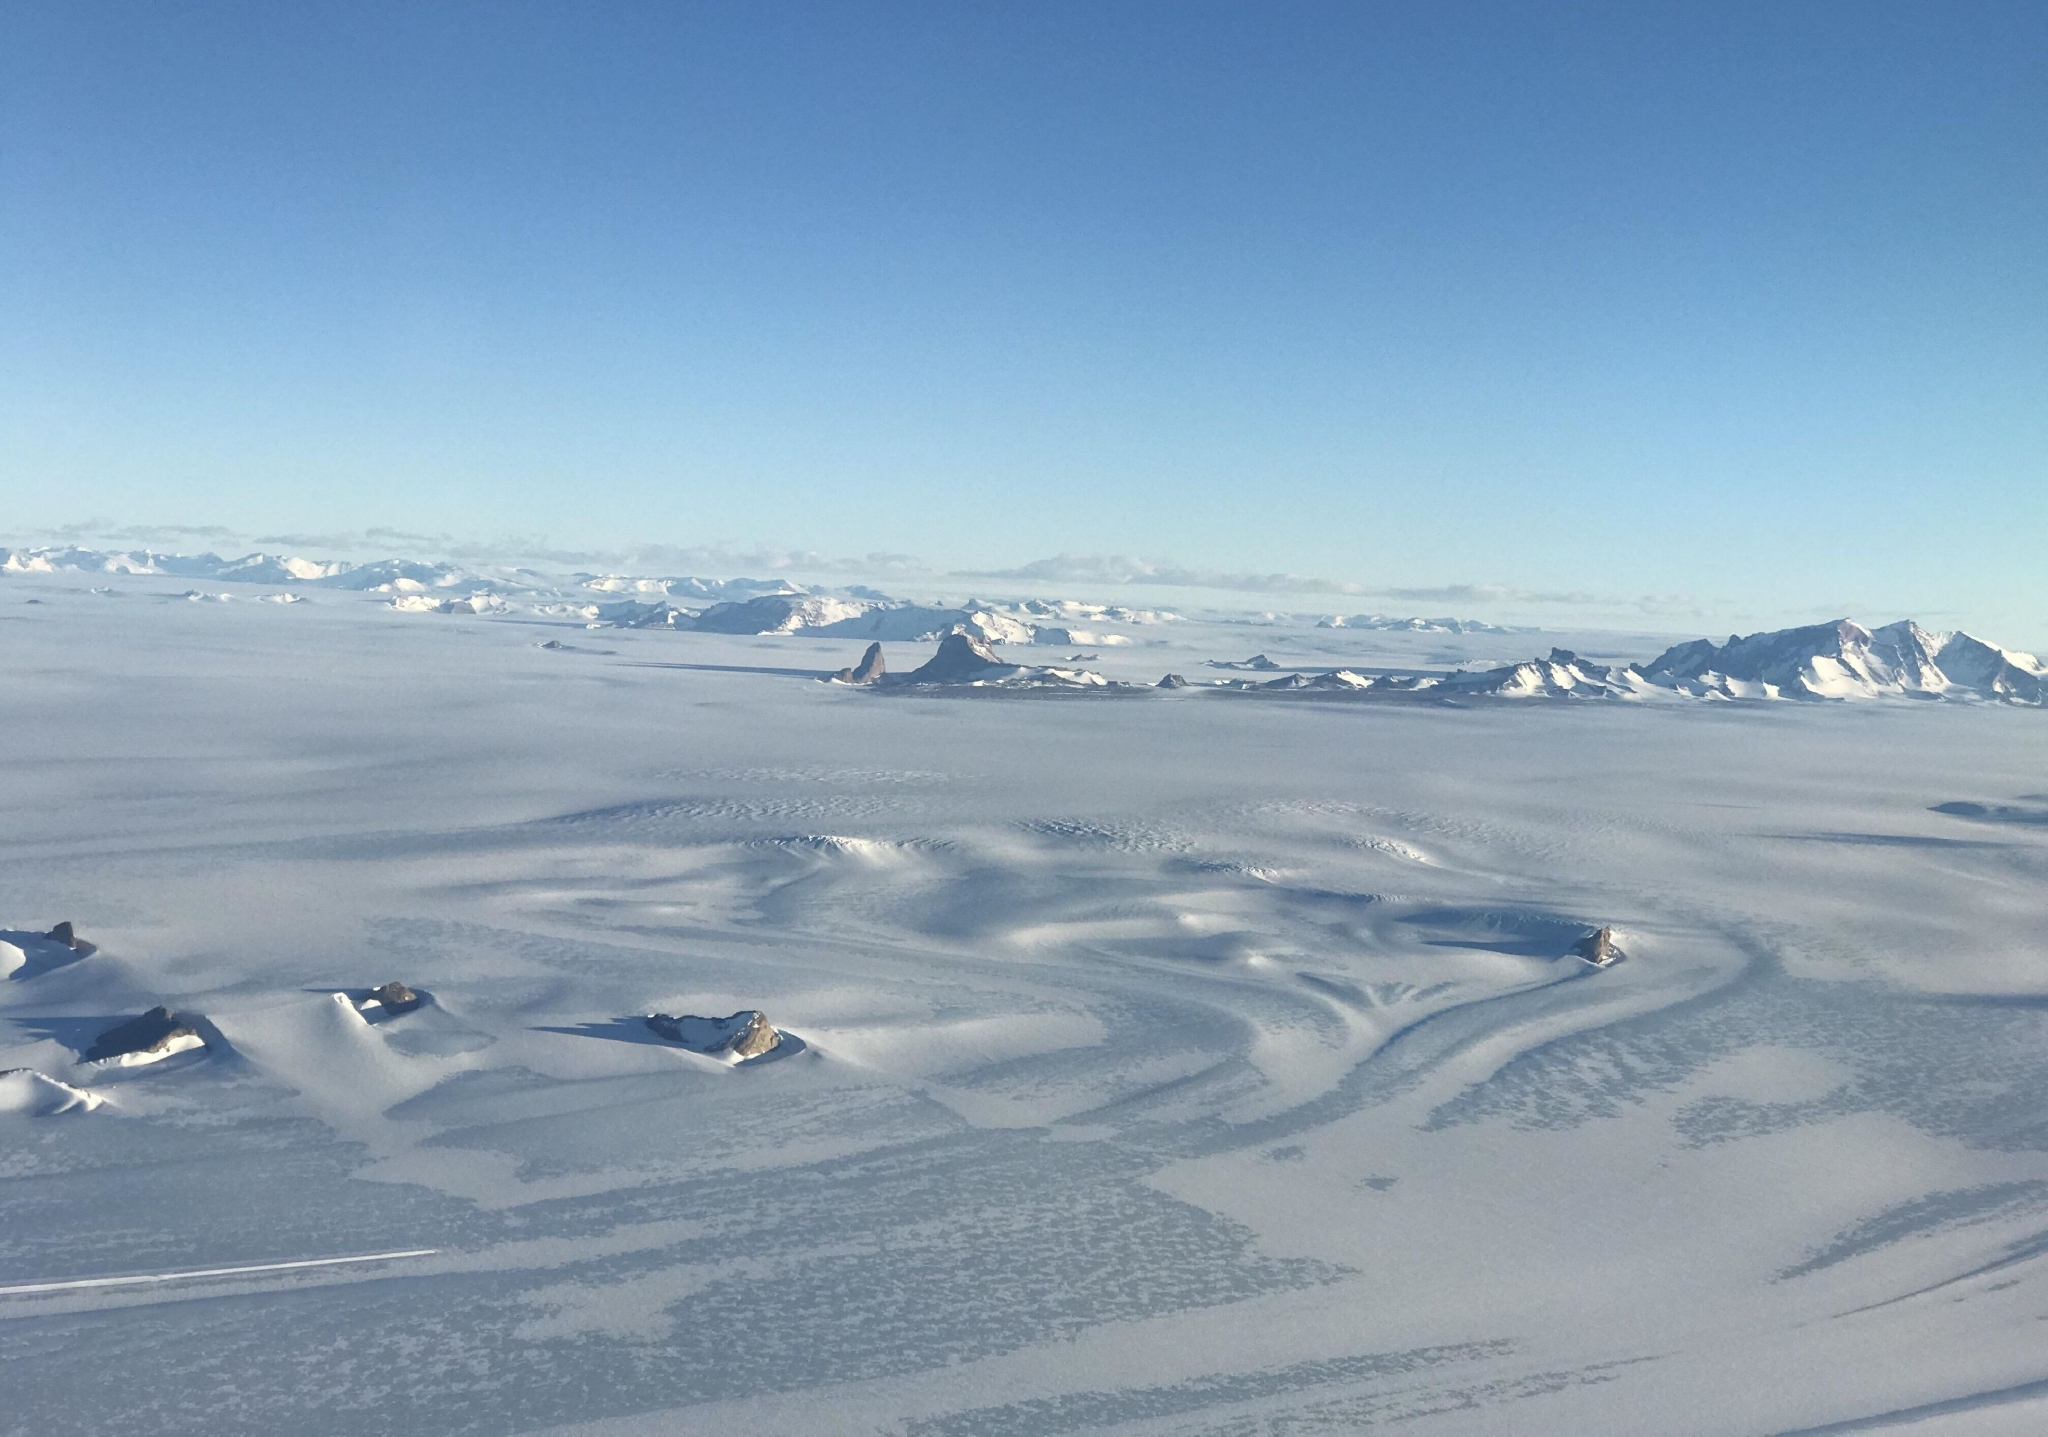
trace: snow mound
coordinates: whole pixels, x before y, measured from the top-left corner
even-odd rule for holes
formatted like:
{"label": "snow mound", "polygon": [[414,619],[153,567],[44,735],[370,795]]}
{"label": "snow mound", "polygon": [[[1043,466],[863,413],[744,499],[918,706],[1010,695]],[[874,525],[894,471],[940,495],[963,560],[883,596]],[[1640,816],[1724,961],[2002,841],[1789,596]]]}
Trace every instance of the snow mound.
{"label": "snow mound", "polygon": [[76,1111],[90,1111],[102,1105],[103,1098],[90,1090],[78,1088],[28,1068],[0,1069],[0,1114],[47,1116]]}
{"label": "snow mound", "polygon": [[2048,699],[2048,667],[2032,655],[2003,650],[1965,633],[1934,633],[1907,619],[1870,631],[1846,618],[1817,625],[1731,637],[1721,646],[1703,639],[1669,649],[1639,671],[1648,682],[1698,696],[1731,698],[1850,699],[1890,695],[1982,699],[2037,705]]}
{"label": "snow mound", "polygon": [[759,1010],[743,1010],[723,1018],[686,1015],[648,1014],[646,1025],[657,1034],[694,1052],[732,1064],[737,1064],[772,1052],[782,1042],[782,1036]]}

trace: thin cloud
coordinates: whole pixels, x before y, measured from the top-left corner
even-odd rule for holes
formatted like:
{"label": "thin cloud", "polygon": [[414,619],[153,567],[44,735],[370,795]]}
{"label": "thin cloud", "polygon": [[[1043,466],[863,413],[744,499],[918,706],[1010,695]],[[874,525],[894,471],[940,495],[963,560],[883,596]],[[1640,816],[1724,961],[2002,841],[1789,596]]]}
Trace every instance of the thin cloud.
{"label": "thin cloud", "polygon": [[1192,569],[1118,555],[1084,555],[1062,554],[1008,569],[952,571],[947,577],[962,579],[1082,583],[1139,584],[1167,587],[1210,588],[1252,593],[1365,595],[1370,592],[1364,586],[1286,573],[1261,574]]}
{"label": "thin cloud", "polygon": [[1628,610],[1648,614],[1674,614],[1694,611],[1694,601],[1682,596],[1623,597],[1589,592],[1530,589],[1495,583],[1462,583],[1433,586],[1380,586],[1288,573],[1236,572],[1190,568],[1122,555],[1061,554],[1008,569],[954,572],[952,578],[1023,582],[1134,585],[1209,589],[1268,595],[1335,596],[1413,604],[1540,606]]}

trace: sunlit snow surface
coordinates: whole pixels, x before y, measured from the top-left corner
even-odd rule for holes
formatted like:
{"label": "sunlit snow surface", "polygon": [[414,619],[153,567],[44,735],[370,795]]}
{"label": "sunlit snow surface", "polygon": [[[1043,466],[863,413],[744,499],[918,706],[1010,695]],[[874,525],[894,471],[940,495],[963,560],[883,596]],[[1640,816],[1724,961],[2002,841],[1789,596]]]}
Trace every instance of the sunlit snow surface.
{"label": "sunlit snow surface", "polygon": [[[0,978],[0,1064],[87,1086],[75,1060],[97,1032],[160,1002],[209,1024],[206,1049],[89,1079],[99,1107],[0,1112],[0,1286],[432,1249],[425,1257],[0,1298],[0,1431],[26,1433],[890,1432],[899,1434],[1722,1433],[1869,1429],[1917,1415],[1916,1434],[2048,1431],[2048,1151],[2048,714],[1983,705],[1350,705],[1199,694],[913,696],[816,683],[861,643],[554,627],[505,617],[400,615],[372,602],[199,605],[30,574],[1,586],[0,929],[75,921],[98,955]],[[1326,665],[1415,662],[1385,644],[1463,645],[1474,663],[1528,653],[1530,638],[1188,627],[1103,669],[1133,679],[1291,643]],[[730,1068],[660,1042],[639,1015],[746,1009],[803,1040],[791,1058]],[[332,996],[397,978],[432,1001],[372,1024]],[[1605,922],[1629,956],[1604,972],[1561,955]]]}

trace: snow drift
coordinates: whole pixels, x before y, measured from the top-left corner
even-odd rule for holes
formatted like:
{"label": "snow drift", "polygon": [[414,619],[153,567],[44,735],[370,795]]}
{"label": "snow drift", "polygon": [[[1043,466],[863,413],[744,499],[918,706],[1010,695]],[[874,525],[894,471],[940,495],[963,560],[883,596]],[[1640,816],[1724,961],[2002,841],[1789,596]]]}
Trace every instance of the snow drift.
{"label": "snow drift", "polygon": [[29,1068],[0,1069],[0,1114],[47,1116],[76,1111],[92,1111],[104,1101],[98,1094],[71,1085]]}

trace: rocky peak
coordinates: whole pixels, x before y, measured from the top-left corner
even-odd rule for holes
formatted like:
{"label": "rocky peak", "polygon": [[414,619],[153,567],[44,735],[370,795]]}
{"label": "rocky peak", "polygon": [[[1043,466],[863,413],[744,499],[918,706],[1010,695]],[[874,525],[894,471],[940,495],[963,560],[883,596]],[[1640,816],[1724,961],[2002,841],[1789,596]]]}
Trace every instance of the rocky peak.
{"label": "rocky peak", "polygon": [[869,685],[881,682],[885,676],[886,671],[881,643],[870,643],[858,665],[838,671],[833,677],[834,681],[857,685]]}

